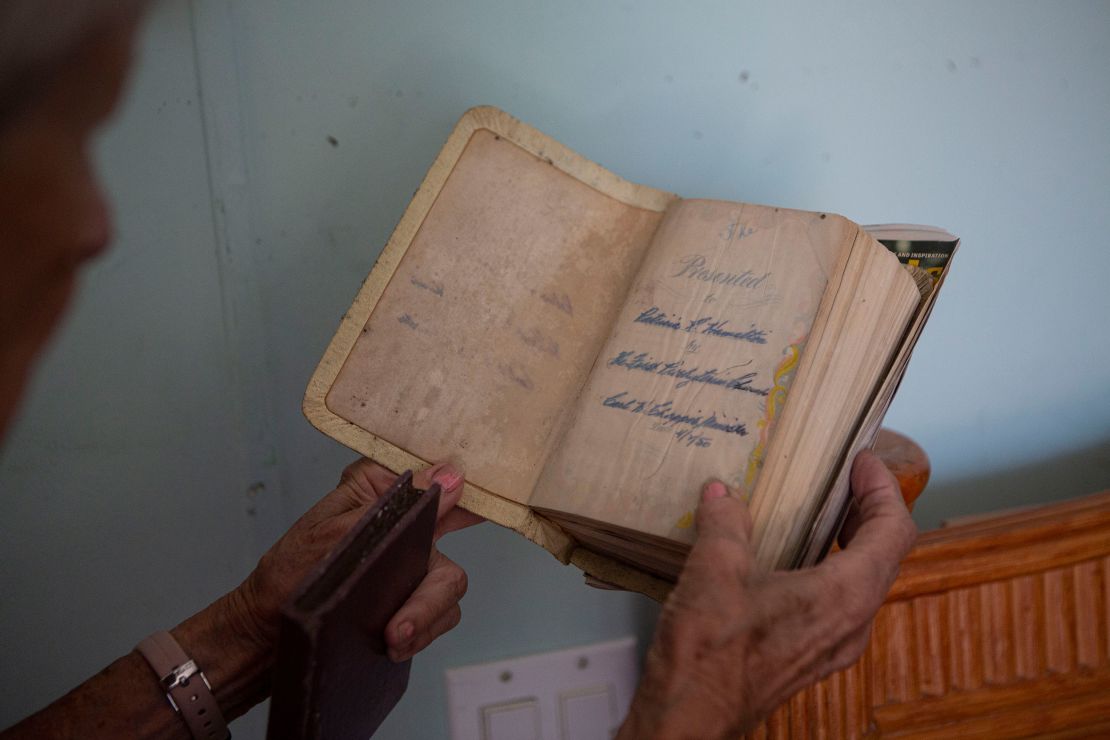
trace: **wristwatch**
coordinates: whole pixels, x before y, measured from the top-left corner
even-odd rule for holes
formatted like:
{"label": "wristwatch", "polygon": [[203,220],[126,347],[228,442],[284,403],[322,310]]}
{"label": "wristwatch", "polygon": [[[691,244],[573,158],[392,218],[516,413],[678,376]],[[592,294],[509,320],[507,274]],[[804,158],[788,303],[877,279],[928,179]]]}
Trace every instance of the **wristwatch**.
{"label": "wristwatch", "polygon": [[160,631],[148,636],[136,648],[149,663],[166,693],[167,698],[172,707],[184,720],[195,740],[229,740],[231,735],[206,677],[193,660],[189,658],[174,638],[167,631]]}

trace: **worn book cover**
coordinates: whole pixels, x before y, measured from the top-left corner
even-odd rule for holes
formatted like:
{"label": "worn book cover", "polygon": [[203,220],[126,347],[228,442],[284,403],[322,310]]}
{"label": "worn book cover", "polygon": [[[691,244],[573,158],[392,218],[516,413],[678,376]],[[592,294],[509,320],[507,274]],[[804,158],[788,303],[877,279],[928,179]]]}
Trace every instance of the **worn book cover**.
{"label": "worn book cover", "polygon": [[325,433],[397,470],[439,459],[457,459],[468,475],[462,505],[521,534],[602,579],[659,597],[678,571],[693,536],[692,521],[701,484],[718,477],[750,495],[761,561],[768,567],[789,567],[814,559],[838,521],[846,495],[845,461],[874,434],[936,292],[937,281],[913,271],[861,227],[838,215],[740,203],[684,198],[624,180],[500,110],[479,107],[464,115],[432,166],[321,361],[305,396],[305,415]]}
{"label": "worn book cover", "polygon": [[267,740],[338,740],[370,737],[397,703],[407,688],[411,660],[395,663],[388,658],[383,630],[425,577],[431,551],[440,490],[437,484],[426,492],[413,488],[411,471],[403,475],[362,518],[326,560],[301,586],[283,610],[273,678]]}

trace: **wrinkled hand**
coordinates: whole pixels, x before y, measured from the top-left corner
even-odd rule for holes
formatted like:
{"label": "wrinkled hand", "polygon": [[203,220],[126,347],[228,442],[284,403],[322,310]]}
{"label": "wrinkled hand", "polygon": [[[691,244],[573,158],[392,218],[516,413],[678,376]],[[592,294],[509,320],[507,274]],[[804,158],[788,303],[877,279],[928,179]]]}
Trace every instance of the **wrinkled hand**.
{"label": "wrinkled hand", "polygon": [[645,665],[645,673],[619,738],[732,738],[752,728],[785,700],[810,684],[855,662],[867,645],[872,620],[898,572],[899,564],[912,546],[917,532],[902,500],[895,479],[878,458],[866,451],[855,459],[851,480],[856,509],[845,528],[845,547],[814,568],[791,572],[762,573],[755,568],[749,512],[743,501],[718,481],[706,485],[697,514],[698,537],[678,582],[665,605]]}
{"label": "wrinkled hand", "polygon": [[[367,459],[361,459],[344,469],[338,486],[304,514],[262,558],[258,566],[237,590],[241,598],[237,600],[256,640],[262,645],[273,647],[277,637],[280,608],[300,582],[361,518],[369,506],[385,493],[397,476],[387,469]],[[426,576],[409,599],[389,621],[385,636],[389,657],[395,661],[403,661],[458,624],[461,614],[459,602],[467,590],[467,576],[461,568],[433,547]],[[462,494],[463,477],[451,464],[440,464],[414,474],[414,486],[425,489],[434,481],[442,487],[434,540],[445,533],[481,522],[482,518],[454,506]]]}

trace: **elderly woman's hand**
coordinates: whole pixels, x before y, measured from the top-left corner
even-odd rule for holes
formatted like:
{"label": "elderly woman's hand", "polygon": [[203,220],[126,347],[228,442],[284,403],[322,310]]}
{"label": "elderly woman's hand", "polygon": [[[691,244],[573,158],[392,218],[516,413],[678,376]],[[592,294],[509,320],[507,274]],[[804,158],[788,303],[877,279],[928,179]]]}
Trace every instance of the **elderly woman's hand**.
{"label": "elderly woman's hand", "polygon": [[[347,467],[336,489],[319,501],[263,556],[258,566],[241,585],[173,628],[171,634],[205,675],[225,719],[232,720],[268,696],[281,607],[314,566],[331,551],[397,477],[392,472],[365,459]],[[1,734],[6,738],[75,737],[154,737],[163,738],[188,737],[188,729],[166,701],[165,690],[145,659],[133,650],[46,708]],[[466,589],[466,575],[461,569],[433,548],[426,577],[387,625],[385,638],[390,657],[398,661],[406,659],[459,622],[459,602]],[[434,479],[442,488],[435,537],[482,520],[478,517],[455,507],[462,490],[462,475],[450,465],[440,464],[415,475],[417,487],[426,488]]]}
{"label": "elderly woman's hand", "polygon": [[852,489],[858,508],[845,530],[846,547],[815,568],[791,572],[762,573],[755,569],[748,510],[743,501],[717,481],[706,486],[697,515],[698,537],[677,585],[665,605],[645,666],[645,673],[619,738],[732,738],[748,730],[803,687],[853,663],[867,646],[871,622],[896,576],[900,562],[912,546],[917,534],[892,475],[873,453],[861,453],[852,470]]}
{"label": "elderly woman's hand", "polygon": [[[315,565],[321,561],[395,480],[397,474],[369,460],[362,459],[345,468],[337,487],[302,516],[280,540],[264,555],[255,569],[237,591],[245,621],[260,644],[272,645],[277,637],[280,608]],[[467,576],[461,568],[433,547],[427,575],[407,602],[393,617],[387,626],[385,637],[390,657],[397,662],[407,659],[458,623],[461,615],[459,602],[467,590]],[[435,539],[449,532],[484,520],[455,506],[462,492],[463,477],[451,464],[440,464],[414,474],[416,488],[426,489],[434,481],[442,488]]]}

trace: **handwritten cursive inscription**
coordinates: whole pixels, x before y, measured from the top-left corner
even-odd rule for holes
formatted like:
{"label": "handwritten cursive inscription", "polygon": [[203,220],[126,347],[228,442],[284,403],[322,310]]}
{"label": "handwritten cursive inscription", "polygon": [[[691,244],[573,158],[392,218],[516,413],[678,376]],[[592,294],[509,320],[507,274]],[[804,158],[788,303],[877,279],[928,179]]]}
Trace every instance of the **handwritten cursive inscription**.
{"label": "handwritten cursive inscription", "polygon": [[407,326],[412,329],[418,329],[418,325],[416,321],[412,318],[410,314],[404,312],[398,319],[399,322]]}
{"label": "handwritten cursive inscription", "polygon": [[[683,360],[667,362],[655,359],[645,352],[622,351],[607,361],[607,366],[623,368],[630,371],[639,371],[667,377],[679,378],[674,388],[681,388],[692,382],[723,387],[730,390],[742,391],[765,397],[770,394],[768,389],[757,387],[753,385],[758,376],[758,373],[750,372],[740,376],[734,376],[730,372],[733,368],[720,369],[716,368],[702,369],[696,366],[687,368]],[[751,364],[750,360],[742,365]]]}
{"label": "handwritten cursive inscription", "polygon": [[732,273],[713,269],[706,267],[707,261],[704,255],[697,254],[678,259],[679,269],[671,277],[705,282],[718,285],[751,289],[759,287],[771,275],[770,271],[759,276],[749,270],[740,273]]}
{"label": "handwritten cursive inscription", "polygon": [[672,314],[668,315],[656,306],[652,306],[639,314],[634,320],[635,323],[643,323],[673,330],[682,330],[682,325],[681,317]]}
{"label": "handwritten cursive inscription", "polygon": [[770,332],[758,329],[752,324],[748,330],[742,331],[738,331],[726,330],[727,321],[712,321],[701,331],[704,334],[742,341],[746,341],[759,344],[766,344],[766,335]]}
{"label": "handwritten cursive inscription", "polygon": [[684,321],[682,317],[674,314],[667,314],[655,305],[639,314],[633,321],[637,323],[643,323],[675,331],[690,333],[697,333],[759,344],[766,344],[769,331],[757,328],[753,323],[748,330],[736,331],[726,328],[729,322],[725,320],[718,320],[711,316],[703,317]]}
{"label": "handwritten cursive inscription", "polygon": [[658,430],[670,428],[676,431],[676,438],[690,446],[709,447],[709,439],[700,431],[712,431],[741,436],[747,436],[748,432],[744,423],[739,421],[731,422],[722,414],[716,412],[704,413],[699,410],[695,413],[682,412],[675,409],[672,401],[658,402],[652,399],[640,399],[631,395],[625,390],[605,398],[601,403],[604,407],[644,416],[657,420],[653,429]]}

